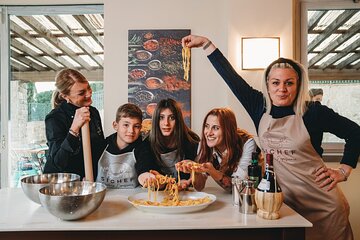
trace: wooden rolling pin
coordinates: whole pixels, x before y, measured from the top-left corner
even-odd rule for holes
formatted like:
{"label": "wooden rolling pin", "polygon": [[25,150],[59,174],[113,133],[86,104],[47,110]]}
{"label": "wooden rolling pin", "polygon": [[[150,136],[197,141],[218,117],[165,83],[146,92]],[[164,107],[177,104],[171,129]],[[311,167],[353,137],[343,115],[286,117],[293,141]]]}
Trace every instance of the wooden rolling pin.
{"label": "wooden rolling pin", "polygon": [[84,158],[85,176],[85,180],[88,181],[94,182],[93,170],[92,163],[91,144],[90,139],[90,135],[89,122],[86,122],[81,128],[82,137],[83,151]]}

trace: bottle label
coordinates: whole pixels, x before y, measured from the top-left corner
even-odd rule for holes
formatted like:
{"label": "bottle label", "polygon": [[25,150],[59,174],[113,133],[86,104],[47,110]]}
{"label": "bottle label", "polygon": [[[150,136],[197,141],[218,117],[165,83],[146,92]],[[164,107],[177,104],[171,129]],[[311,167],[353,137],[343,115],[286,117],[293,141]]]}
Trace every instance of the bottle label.
{"label": "bottle label", "polygon": [[267,181],[267,180],[263,178],[260,182],[257,188],[262,191],[269,191],[270,189],[270,181]]}

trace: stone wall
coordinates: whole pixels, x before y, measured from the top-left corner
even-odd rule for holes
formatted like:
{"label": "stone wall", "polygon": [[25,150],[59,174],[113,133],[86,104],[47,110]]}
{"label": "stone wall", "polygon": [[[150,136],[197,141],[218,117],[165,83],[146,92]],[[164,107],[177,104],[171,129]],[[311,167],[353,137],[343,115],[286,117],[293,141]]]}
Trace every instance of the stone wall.
{"label": "stone wall", "polygon": [[12,100],[10,103],[10,123],[9,127],[10,129],[11,143],[11,147],[17,147],[27,145],[42,143],[46,143],[45,130],[45,126],[44,121],[34,121],[28,122],[28,113],[27,90],[27,86],[26,82],[18,81],[11,81],[10,88],[11,89],[10,96]]}
{"label": "stone wall", "polygon": [[27,127],[28,115],[27,92],[27,84],[21,81],[10,81],[10,98],[11,98],[9,102],[10,106],[10,120],[9,124],[10,138],[10,147],[16,147],[22,144],[27,137]]}

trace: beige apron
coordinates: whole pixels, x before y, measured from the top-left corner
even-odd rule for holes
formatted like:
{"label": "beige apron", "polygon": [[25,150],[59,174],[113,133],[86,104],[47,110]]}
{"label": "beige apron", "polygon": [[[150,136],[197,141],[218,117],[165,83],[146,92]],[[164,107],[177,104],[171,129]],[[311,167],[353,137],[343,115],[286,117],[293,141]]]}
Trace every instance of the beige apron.
{"label": "beige apron", "polygon": [[160,154],[161,159],[164,166],[161,167],[161,171],[166,175],[174,177],[176,179],[178,178],[178,174],[176,169],[175,164],[180,161],[180,157],[178,156],[177,155],[177,150],[173,150],[175,151],[167,152],[169,153]]}
{"label": "beige apron", "polygon": [[105,150],[98,163],[98,169],[97,182],[103,183],[110,188],[124,189],[129,188],[134,188],[138,186],[137,174],[135,168],[136,159],[135,158],[134,151],[116,155],[112,154]]}
{"label": "beige apron", "polygon": [[321,189],[315,181],[315,171],[325,164],[322,159],[312,146],[308,132],[301,117],[293,115],[278,119],[274,119],[268,114],[264,114],[260,121],[259,130],[259,137],[262,150],[266,153],[274,153],[274,168],[280,185],[284,193],[285,203],[307,219],[313,223],[313,227],[306,229],[306,240],[325,239],[353,239],[351,227],[348,219],[349,213],[349,205],[340,188],[336,187],[328,193],[325,188]]}

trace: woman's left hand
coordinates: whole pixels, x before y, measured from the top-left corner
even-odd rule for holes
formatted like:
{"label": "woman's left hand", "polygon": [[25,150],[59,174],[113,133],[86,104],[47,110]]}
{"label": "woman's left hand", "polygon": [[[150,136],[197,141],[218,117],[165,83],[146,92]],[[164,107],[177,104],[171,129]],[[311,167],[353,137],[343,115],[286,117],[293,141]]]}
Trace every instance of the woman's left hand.
{"label": "woman's left hand", "polygon": [[315,180],[317,183],[321,183],[319,185],[320,188],[325,188],[323,187],[327,186],[327,191],[331,191],[337,184],[338,183],[344,181],[344,176],[340,171],[339,169],[328,168],[325,166],[323,166],[317,170],[315,174],[316,178]]}
{"label": "woman's left hand", "polygon": [[191,163],[194,161],[190,160],[183,160],[175,164],[176,171],[177,170],[178,170],[185,173],[191,173]]}
{"label": "woman's left hand", "polygon": [[179,191],[186,190],[188,189],[191,183],[191,179],[181,179],[180,182],[179,186],[178,184],[178,189]]}

